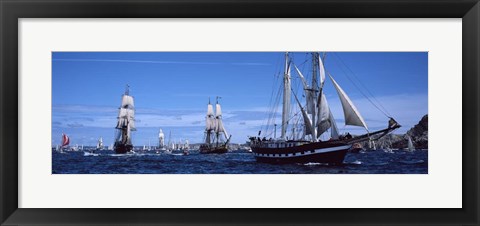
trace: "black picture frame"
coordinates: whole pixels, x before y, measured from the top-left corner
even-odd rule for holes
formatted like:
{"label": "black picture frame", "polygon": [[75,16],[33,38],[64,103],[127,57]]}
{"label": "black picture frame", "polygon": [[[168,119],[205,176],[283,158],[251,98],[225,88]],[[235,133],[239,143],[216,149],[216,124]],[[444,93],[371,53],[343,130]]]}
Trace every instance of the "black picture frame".
{"label": "black picture frame", "polygon": [[[478,149],[479,107],[480,5],[478,0],[306,0],[299,1],[293,0],[196,0],[144,0],[140,1],[128,0],[61,0],[0,0],[1,36],[0,118],[0,222],[4,225],[103,225],[107,224],[118,225],[247,225],[392,225],[479,225],[479,160]],[[30,209],[18,208],[18,93],[18,18],[172,18],[418,18],[462,18],[462,90],[462,125],[463,141],[462,158],[463,208],[457,209]]]}

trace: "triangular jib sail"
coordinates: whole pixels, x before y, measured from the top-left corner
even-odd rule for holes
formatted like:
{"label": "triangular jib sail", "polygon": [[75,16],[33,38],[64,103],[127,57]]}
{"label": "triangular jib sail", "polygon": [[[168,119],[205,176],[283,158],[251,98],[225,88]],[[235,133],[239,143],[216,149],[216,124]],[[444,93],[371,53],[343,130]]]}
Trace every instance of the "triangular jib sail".
{"label": "triangular jib sail", "polygon": [[343,108],[345,120],[345,124],[348,125],[361,126],[365,128],[368,132],[368,128],[363,118],[353,103],[344,91],[333,78],[330,74],[329,76],[334,85],[335,89],[336,89],[340,99]]}

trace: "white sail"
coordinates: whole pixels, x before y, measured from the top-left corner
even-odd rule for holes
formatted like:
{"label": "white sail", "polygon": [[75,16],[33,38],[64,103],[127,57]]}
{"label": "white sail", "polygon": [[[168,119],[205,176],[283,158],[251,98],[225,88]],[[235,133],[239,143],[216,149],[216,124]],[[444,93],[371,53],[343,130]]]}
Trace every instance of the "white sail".
{"label": "white sail", "polygon": [[215,132],[217,133],[224,132],[224,129],[222,119],[222,114],[220,105],[217,102],[216,106],[216,110],[215,125]]}
{"label": "white sail", "polygon": [[97,149],[99,149],[103,147],[103,141],[102,137],[100,137],[97,144]]}
{"label": "white sail", "polygon": [[135,113],[133,109],[126,109],[128,119],[129,118],[130,119],[134,119]]}
{"label": "white sail", "polygon": [[222,115],[221,107],[220,104],[217,103],[216,105],[216,109],[215,113],[216,117],[221,117]]}
{"label": "white sail", "polygon": [[215,130],[216,126],[215,118],[212,116],[208,117],[206,119],[206,129],[207,131],[211,130]]}
{"label": "white sail", "polygon": [[307,112],[309,114],[314,114],[315,110],[315,105],[314,100],[315,94],[313,90],[309,87],[307,82],[305,78],[295,64],[294,67],[296,69],[297,73],[301,79],[306,94]]}
{"label": "white sail", "polygon": [[368,128],[363,118],[358,111],[348,96],[333,78],[331,75],[329,76],[333,83],[336,89],[342,104],[343,109],[345,118],[345,125],[363,126],[368,132]]}
{"label": "white sail", "polygon": [[206,125],[206,130],[214,130],[216,126],[215,122],[215,118],[213,110],[213,106],[209,103],[207,107]]}
{"label": "white sail", "polygon": [[130,119],[129,122],[129,130],[134,131],[136,131],[135,121],[132,119]]}
{"label": "white sail", "polygon": [[321,101],[319,105],[317,121],[317,138],[331,127],[330,115],[330,110],[325,96],[323,92],[321,96]]}
{"label": "white sail", "polygon": [[285,64],[284,79],[283,86],[284,84],[283,101],[282,122],[281,136],[284,140],[286,138],[286,134],[288,125],[289,113],[290,109],[291,89],[290,65],[290,63],[288,57],[288,53],[286,53],[285,56]]}
{"label": "white sail", "polygon": [[228,140],[228,135],[225,129],[222,121],[221,118],[217,118],[216,122],[217,120],[216,126],[217,124],[215,131],[217,133],[223,133],[226,140],[227,138]]}
{"label": "white sail", "polygon": [[209,103],[207,107],[207,116],[214,116],[213,107],[210,103]]}
{"label": "white sail", "polygon": [[126,140],[129,145],[131,142],[131,135],[130,135],[131,133],[130,124],[127,125],[127,129]]}
{"label": "white sail", "polygon": [[164,147],[164,137],[165,137],[163,132],[162,129],[160,129],[159,134],[159,145],[160,147]]}
{"label": "white sail", "polygon": [[415,149],[415,148],[412,141],[410,136],[408,136],[408,150],[410,151],[414,151]]}
{"label": "white sail", "polygon": [[319,73],[320,75],[320,84],[323,84],[325,81],[325,69],[323,63],[323,62],[320,56],[318,58]]}
{"label": "white sail", "polygon": [[128,113],[126,108],[120,108],[119,110],[119,114],[118,118],[126,118],[128,115]]}
{"label": "white sail", "polygon": [[330,110],[330,117],[329,117],[331,125],[331,138],[336,139],[340,138],[339,137],[339,134],[337,125],[333,116],[332,112]]}
{"label": "white sail", "polygon": [[122,102],[121,107],[124,108],[134,108],[134,104],[133,97],[128,95],[123,95],[122,98]]}
{"label": "white sail", "polygon": [[304,89],[308,89],[308,87],[309,89],[308,84],[305,78],[301,72],[295,64],[294,63],[294,67],[296,71],[300,78],[301,78]]}
{"label": "white sail", "polygon": [[297,101],[298,104],[300,109],[301,110],[305,125],[305,135],[309,135],[312,134],[313,128],[312,122],[311,122],[310,118],[309,118],[307,113],[301,105],[301,104],[294,92],[293,92],[296,101]]}

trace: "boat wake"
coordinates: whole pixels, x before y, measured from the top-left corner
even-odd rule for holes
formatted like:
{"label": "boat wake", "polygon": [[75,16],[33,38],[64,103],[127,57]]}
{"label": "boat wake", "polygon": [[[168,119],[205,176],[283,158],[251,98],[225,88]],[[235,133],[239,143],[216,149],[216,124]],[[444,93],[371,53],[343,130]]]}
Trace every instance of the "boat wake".
{"label": "boat wake", "polygon": [[307,162],[309,163],[305,163],[301,165],[308,166],[325,166],[329,165],[328,163],[324,163],[312,162]]}
{"label": "boat wake", "polygon": [[400,163],[407,164],[420,164],[424,163],[424,160],[412,160],[410,161],[400,161]]}
{"label": "boat wake", "polygon": [[360,165],[363,163],[361,162],[362,161],[356,160],[352,162],[344,162],[344,164],[353,165]]}
{"label": "boat wake", "polygon": [[86,152],[84,152],[84,156],[98,156],[101,154]]}

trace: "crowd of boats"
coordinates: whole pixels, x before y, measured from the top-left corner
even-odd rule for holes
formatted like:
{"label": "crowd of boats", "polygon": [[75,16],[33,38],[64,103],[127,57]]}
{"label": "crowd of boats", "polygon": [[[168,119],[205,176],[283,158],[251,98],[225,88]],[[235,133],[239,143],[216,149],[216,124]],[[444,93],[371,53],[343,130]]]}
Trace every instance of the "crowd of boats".
{"label": "crowd of boats", "polygon": [[[254,136],[250,136],[244,148],[246,152],[251,152],[258,162],[277,163],[319,162],[337,164],[342,163],[347,152],[359,152],[376,149],[375,142],[402,126],[392,117],[383,111],[381,107],[373,101],[369,101],[386,116],[385,128],[375,131],[371,131],[352,101],[330,73],[324,68],[325,53],[312,52],[310,56],[310,81],[293,61],[289,53],[285,53],[285,61],[283,73],[279,78],[282,84],[278,93],[282,100],[282,118],[280,126],[280,136],[277,137],[277,125],[275,121],[275,114],[271,114],[266,126]],[[143,148],[133,147],[131,132],[136,130],[134,101],[128,85],[122,97],[117,119],[115,141],[108,149],[120,154],[138,151],[150,151],[156,153],[167,153],[180,152],[187,156],[192,149],[187,139],[180,143],[171,142],[171,132],[169,136],[169,142],[165,145],[165,136],[161,128],[158,137],[158,143],[155,147],[145,146]],[[232,135],[227,134],[222,117],[222,110],[217,96],[215,106],[209,100],[205,119],[204,140],[195,150],[202,154],[223,154],[229,152],[229,145]],[[327,83],[327,77],[337,93],[344,113],[345,125],[357,126],[365,128],[365,133],[360,135],[341,134],[338,129],[335,118],[330,109],[326,96],[324,87]],[[70,139],[63,133],[61,144],[57,151],[72,150],[76,148],[69,148]],[[298,92],[292,89],[292,68],[301,83],[301,88]],[[408,136],[408,146],[405,150],[414,151],[412,139]],[[103,142],[100,137],[96,150],[104,149]],[[394,152],[386,143],[382,145],[385,152]],[[301,102],[299,97],[305,97],[305,101]],[[368,147],[364,147],[363,143],[368,143]],[[271,109],[277,109],[276,105]]]}

